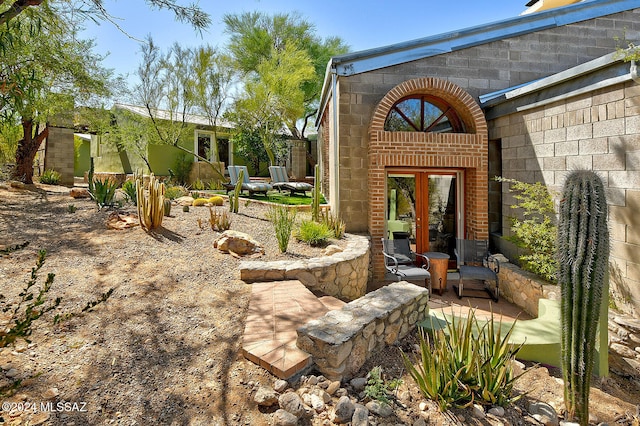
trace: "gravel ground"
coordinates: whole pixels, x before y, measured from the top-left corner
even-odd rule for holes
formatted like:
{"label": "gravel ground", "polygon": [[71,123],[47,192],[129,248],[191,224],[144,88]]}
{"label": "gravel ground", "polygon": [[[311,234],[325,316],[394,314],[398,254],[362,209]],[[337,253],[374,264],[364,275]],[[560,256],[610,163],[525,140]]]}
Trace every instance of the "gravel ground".
{"label": "gravel ground", "polygon": [[[0,248],[29,241],[29,247],[0,257],[0,291],[11,303],[22,289],[40,249],[48,250],[40,281],[49,272],[57,274],[49,296],[63,298],[57,313],[77,313],[90,301],[113,288],[113,296],[90,312],[78,315],[56,326],[51,313],[38,323],[28,344],[24,342],[0,350],[0,387],[6,388],[20,380],[19,387],[2,395],[2,402],[13,403],[0,412],[0,424],[92,425],[272,425],[273,411],[259,409],[253,399],[257,386],[274,384],[274,376],[238,356],[251,287],[239,280],[238,259],[219,252],[211,245],[218,234],[208,227],[208,208],[193,208],[186,214],[176,205],[158,233],[148,234],[138,228],[119,231],[107,229],[105,224],[110,211],[99,211],[91,201],[70,199],[67,188],[36,185],[18,190],[0,182]],[[562,387],[555,372],[535,366],[517,382],[518,392],[530,392],[518,405],[508,409],[503,418],[475,419],[469,409],[439,414],[431,402],[425,403],[414,384],[403,369],[398,347],[410,352],[414,342],[411,337],[373,356],[362,369],[361,375],[380,364],[388,378],[402,377],[403,382],[393,416],[384,420],[372,419],[380,425],[411,424],[446,425],[450,424],[499,425],[539,424],[527,413],[526,402],[541,401],[562,405]],[[592,408],[598,420],[620,425],[633,425],[630,415],[639,401],[638,385],[615,376],[598,383],[592,393]],[[264,245],[265,253],[261,260],[291,259],[321,255],[322,250],[291,241],[287,255],[279,253],[271,224],[264,219],[264,206],[241,204],[240,213],[232,216],[232,229],[247,232]],[[308,424],[330,424],[326,417]],[[77,210],[70,213],[68,205],[74,205]],[[201,230],[197,218],[207,226]]]}
{"label": "gravel ground", "polygon": [[[86,303],[112,288],[114,292],[108,302],[59,326],[52,326],[49,318],[39,323],[28,346],[23,341],[14,349],[6,348],[0,352],[0,368],[6,372],[13,370],[14,377],[0,376],[0,385],[8,385],[12,380],[23,379],[16,398],[29,402],[64,401],[85,403],[86,412],[37,413],[52,424],[260,424],[266,422],[260,412],[247,410],[251,396],[244,383],[272,378],[265,371],[246,361],[237,359],[251,287],[239,280],[238,259],[214,249],[212,244],[218,233],[211,230],[208,224],[209,213],[207,207],[193,208],[186,214],[176,205],[158,233],[147,234],[138,227],[126,230],[109,230],[105,225],[110,210],[99,211],[90,200],[71,199],[64,188],[39,186],[30,190],[0,190],[0,245],[8,246],[30,241],[29,247],[0,258],[0,280],[6,298],[15,298],[27,279],[40,248],[48,252],[41,275],[51,272],[56,275],[50,298],[63,297],[58,313],[79,312]],[[232,229],[248,232],[265,247],[265,254],[260,260],[314,257],[323,251],[292,240],[287,254],[280,254],[272,226],[264,217],[266,209],[258,204],[244,205],[232,218]],[[77,209],[73,214],[67,210],[72,203]],[[199,227],[197,219],[202,219],[203,229]],[[13,417],[3,413],[4,421]],[[25,414],[14,419],[25,420]]]}

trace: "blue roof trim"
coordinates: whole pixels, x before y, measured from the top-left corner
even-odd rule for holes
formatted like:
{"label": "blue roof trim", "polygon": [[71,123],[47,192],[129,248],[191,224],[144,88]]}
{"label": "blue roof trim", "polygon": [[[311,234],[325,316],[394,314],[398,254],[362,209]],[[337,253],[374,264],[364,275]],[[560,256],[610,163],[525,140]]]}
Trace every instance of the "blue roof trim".
{"label": "blue roof trim", "polygon": [[471,47],[550,28],[557,27],[612,14],[640,7],[638,0],[591,0],[545,11],[472,27],[465,29],[391,45],[337,56],[332,58],[331,63],[335,68],[338,75],[348,76],[382,68]]}

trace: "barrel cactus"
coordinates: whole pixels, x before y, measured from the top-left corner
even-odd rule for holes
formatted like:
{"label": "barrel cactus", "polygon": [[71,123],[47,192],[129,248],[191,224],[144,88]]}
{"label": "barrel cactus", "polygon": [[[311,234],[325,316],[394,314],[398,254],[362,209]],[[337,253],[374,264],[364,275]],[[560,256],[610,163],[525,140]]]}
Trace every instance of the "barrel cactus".
{"label": "barrel cactus", "polygon": [[558,231],[558,281],[561,287],[561,319],[562,323],[561,358],[563,374],[565,404],[569,418],[578,417],[581,425],[588,425],[588,409],[589,389],[595,358],[598,320],[602,322],[601,307],[603,296],[607,296],[608,278],[609,238],[607,224],[607,207],[604,186],[598,175],[590,171],[573,171],[567,177],[561,198]]}

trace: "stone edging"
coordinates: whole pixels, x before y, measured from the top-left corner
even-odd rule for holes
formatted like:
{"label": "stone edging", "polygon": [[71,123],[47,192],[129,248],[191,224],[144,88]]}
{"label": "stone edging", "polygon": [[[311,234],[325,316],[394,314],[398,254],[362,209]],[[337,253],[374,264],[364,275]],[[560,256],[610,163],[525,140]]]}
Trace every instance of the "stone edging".
{"label": "stone edging", "polygon": [[322,317],[311,321],[298,329],[297,346],[312,355],[313,361],[324,376],[332,380],[340,380],[352,378],[359,370],[372,352],[386,345],[390,345],[404,336],[429,315],[428,303],[429,297],[427,289],[402,281],[381,288],[345,305],[339,310],[330,311]]}
{"label": "stone edging", "polygon": [[294,261],[242,261],[239,266],[240,272],[240,279],[248,283],[254,282],[288,280],[296,279],[302,282],[307,288],[344,300],[354,300],[365,295],[367,286],[369,272],[370,242],[368,237],[350,234],[344,234],[348,244],[343,251],[327,256]]}
{"label": "stone edging", "polygon": [[531,272],[525,271],[511,263],[500,263],[500,270],[499,275],[501,296],[510,302],[520,307],[535,318],[538,316],[538,300],[542,298],[554,300],[560,300],[560,288],[558,285],[549,283],[541,279]]}

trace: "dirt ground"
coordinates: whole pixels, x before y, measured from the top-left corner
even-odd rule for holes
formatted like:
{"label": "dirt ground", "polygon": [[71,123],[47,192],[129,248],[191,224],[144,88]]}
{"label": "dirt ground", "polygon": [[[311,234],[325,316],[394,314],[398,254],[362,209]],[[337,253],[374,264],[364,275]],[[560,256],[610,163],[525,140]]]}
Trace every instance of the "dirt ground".
{"label": "dirt ground", "polygon": [[[257,408],[252,396],[257,384],[273,385],[276,377],[238,356],[251,287],[239,280],[238,259],[217,251],[211,244],[218,234],[208,227],[208,208],[192,208],[187,214],[175,205],[160,231],[149,235],[137,227],[121,231],[106,229],[108,209],[98,210],[92,201],[69,198],[68,188],[37,185],[19,189],[0,183],[0,248],[30,242],[26,248],[0,256],[0,291],[9,302],[15,301],[28,278],[40,248],[48,251],[39,284],[49,272],[56,276],[49,298],[62,297],[57,313],[76,313],[109,289],[115,289],[107,302],[55,326],[50,312],[38,324],[29,340],[0,350],[0,386],[6,389],[19,382],[14,390],[5,391],[1,401],[12,403],[0,412],[0,424],[100,425],[105,424],[140,425],[265,425],[273,423],[273,414]],[[557,372],[536,366],[518,382],[517,390],[530,392],[518,405],[509,409],[503,419],[474,420],[468,410],[442,414],[429,407],[428,424],[537,424],[526,412],[527,402],[539,400],[562,408],[562,388]],[[639,383],[613,375],[593,385],[591,411],[599,422],[630,425],[640,399]],[[372,366],[381,365],[387,377],[404,379],[394,417],[377,424],[413,424],[421,415],[418,406],[423,400],[401,367],[399,348],[411,348],[411,337],[371,359],[363,369],[363,377]],[[322,251],[291,240],[288,253],[280,255],[271,225],[264,217],[265,208],[242,204],[239,214],[233,215],[231,228],[249,233],[265,247],[266,253],[260,260],[287,259],[318,256]],[[131,213],[135,208],[124,206]]]}

